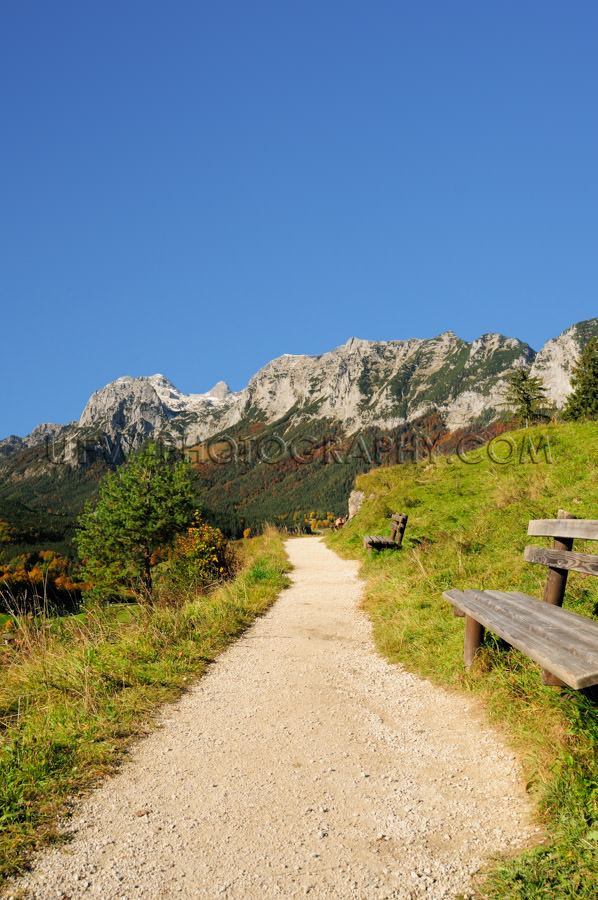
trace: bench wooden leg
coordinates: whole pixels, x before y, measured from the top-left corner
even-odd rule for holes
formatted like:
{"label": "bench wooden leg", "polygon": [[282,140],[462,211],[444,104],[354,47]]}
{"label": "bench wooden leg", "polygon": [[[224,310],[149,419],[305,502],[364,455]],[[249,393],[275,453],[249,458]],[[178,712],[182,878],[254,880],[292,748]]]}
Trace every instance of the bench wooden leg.
{"label": "bench wooden leg", "polygon": [[471,669],[475,656],[476,652],[483,640],[484,630],[483,626],[471,617],[466,615],[464,651],[464,663],[467,670]]}
{"label": "bench wooden leg", "polygon": [[543,685],[560,687],[565,686],[565,683],[556,676],[547,670],[542,668],[541,676],[541,680]]}

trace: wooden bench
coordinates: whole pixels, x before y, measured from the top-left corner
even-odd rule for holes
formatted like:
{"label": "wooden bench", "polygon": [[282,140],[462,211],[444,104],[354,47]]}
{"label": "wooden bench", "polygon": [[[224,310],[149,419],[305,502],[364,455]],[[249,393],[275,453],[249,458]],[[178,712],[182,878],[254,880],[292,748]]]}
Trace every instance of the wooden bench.
{"label": "wooden bench", "polygon": [[363,543],[364,547],[371,554],[372,550],[397,549],[401,547],[402,541],[408,518],[407,514],[394,513],[391,517],[391,531],[390,538],[383,536],[368,535],[364,536]]}
{"label": "wooden bench", "polygon": [[552,549],[529,546],[524,549],[525,561],[546,565],[549,569],[543,600],[522,593],[490,590],[447,590],[442,595],[454,605],[454,615],[466,617],[464,652],[465,668],[470,669],[486,627],[542,666],[542,682],[549,685],[568,685],[576,690],[598,684],[598,621],[561,608],[569,570],[598,576],[598,555],[572,551],[573,539],[598,540],[598,520],[580,520],[559,509],[559,518],[551,520],[534,520],[529,522],[528,535],[554,537]]}

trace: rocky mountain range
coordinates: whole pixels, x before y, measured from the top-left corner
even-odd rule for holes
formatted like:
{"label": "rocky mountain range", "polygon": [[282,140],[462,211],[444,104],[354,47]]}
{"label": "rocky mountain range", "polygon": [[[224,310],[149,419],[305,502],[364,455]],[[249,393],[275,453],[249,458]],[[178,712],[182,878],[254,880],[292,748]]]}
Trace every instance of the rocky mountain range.
{"label": "rocky mountain range", "polygon": [[497,334],[486,334],[469,343],[449,331],[435,338],[385,342],[354,339],[321,356],[279,356],[258,371],[243,390],[233,393],[223,381],[206,393],[184,395],[164,376],[122,377],[93,393],[79,420],[68,425],[41,424],[26,438],[11,436],[0,442],[0,459],[55,438],[70,440],[100,436],[106,448],[125,455],[152,436],[170,439],[191,446],[242,424],[284,422],[286,428],[309,419],[334,420],[347,435],[371,426],[388,430],[417,420],[433,410],[449,430],[488,423],[500,416],[506,376],[514,367],[526,365],[545,382],[551,404],[561,408],[570,389],[570,370],[587,340],[598,335],[598,317],[574,325],[536,351],[522,341]]}
{"label": "rocky mountain range", "polygon": [[39,425],[26,437],[11,436],[0,442],[0,523],[11,541],[2,548],[4,556],[38,553],[50,549],[74,559],[73,537],[83,505],[94,495],[107,471],[124,461],[128,453],[150,439],[187,447],[195,469],[198,504],[206,519],[237,538],[247,526],[258,528],[266,521],[296,528],[313,515],[345,515],[355,476],[373,466],[408,461],[429,441],[440,452],[453,452],[474,431],[486,439],[507,428],[502,403],[507,373],[517,366],[528,365],[545,383],[551,404],[559,408],[570,390],[570,371],[584,344],[598,333],[598,318],[576,324],[536,352],[525,342],[491,333],[469,343],[448,332],[432,339],[380,342],[354,339],[321,356],[281,356],[260,369],[242,391],[232,392],[223,381],[206,393],[184,395],[165,376],[122,377],[93,393],[77,422]]}

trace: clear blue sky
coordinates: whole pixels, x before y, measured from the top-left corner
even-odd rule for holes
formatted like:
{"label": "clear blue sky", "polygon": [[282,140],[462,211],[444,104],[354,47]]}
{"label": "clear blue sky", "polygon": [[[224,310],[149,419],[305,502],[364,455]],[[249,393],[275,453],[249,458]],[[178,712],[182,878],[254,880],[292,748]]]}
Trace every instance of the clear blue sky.
{"label": "clear blue sky", "polygon": [[103,0],[97,3],[59,0],[5,0],[0,5],[1,126],[0,279],[2,295],[2,394],[0,436],[26,433],[38,422],[76,419],[92,391],[121,375],[164,373],[184,392],[205,391],[222,378],[239,390],[259,367],[282,352],[320,354],[352,336],[382,340],[432,336],[450,329],[467,340],[491,330],[518,337],[537,347],[576,321],[598,315],[596,295],[598,268],[598,4],[593,0],[536,0],[392,2],[337,0],[171,0]]}

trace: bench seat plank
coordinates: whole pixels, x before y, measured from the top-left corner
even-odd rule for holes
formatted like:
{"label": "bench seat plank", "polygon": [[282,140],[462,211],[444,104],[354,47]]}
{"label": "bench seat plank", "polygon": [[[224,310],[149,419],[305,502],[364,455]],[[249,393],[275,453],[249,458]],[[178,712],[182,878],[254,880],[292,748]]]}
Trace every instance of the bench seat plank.
{"label": "bench seat plank", "polygon": [[516,592],[448,590],[442,595],[466,614],[489,630],[498,635],[573,688],[578,689],[598,683],[598,623],[570,611],[550,605],[536,598]]}
{"label": "bench seat plank", "polygon": [[[587,642],[591,648],[598,647],[598,620],[592,619],[561,607],[556,607],[523,593],[517,592],[510,592],[506,593],[495,591],[487,591],[491,594],[505,596],[514,602],[518,599],[520,603],[528,604],[530,599],[535,602],[534,608],[535,618],[547,624],[552,624],[556,615],[560,630],[571,635],[572,640],[579,640],[582,644]],[[557,613],[553,613],[554,608],[561,611]]]}
{"label": "bench seat plank", "polygon": [[376,548],[398,548],[400,545],[392,539],[381,536],[364,536],[364,546]]}
{"label": "bench seat plank", "polygon": [[[504,609],[523,626],[529,629],[542,638],[549,637],[554,645],[578,656],[593,665],[598,658],[598,623],[559,607],[554,607],[529,595],[517,593],[508,594],[496,591],[486,592],[490,597],[494,596],[500,608]],[[542,603],[542,609],[538,608],[537,603]]]}
{"label": "bench seat plank", "polygon": [[[551,634],[539,632],[530,627],[529,619],[523,623],[513,615],[513,611],[508,605],[495,607],[488,602],[491,598],[483,596],[482,592],[478,592],[479,596],[455,598],[468,616],[501,637],[576,690],[598,682],[598,650],[591,659],[583,659],[569,647],[555,644],[554,628]],[[535,598],[527,598],[540,604]]]}

